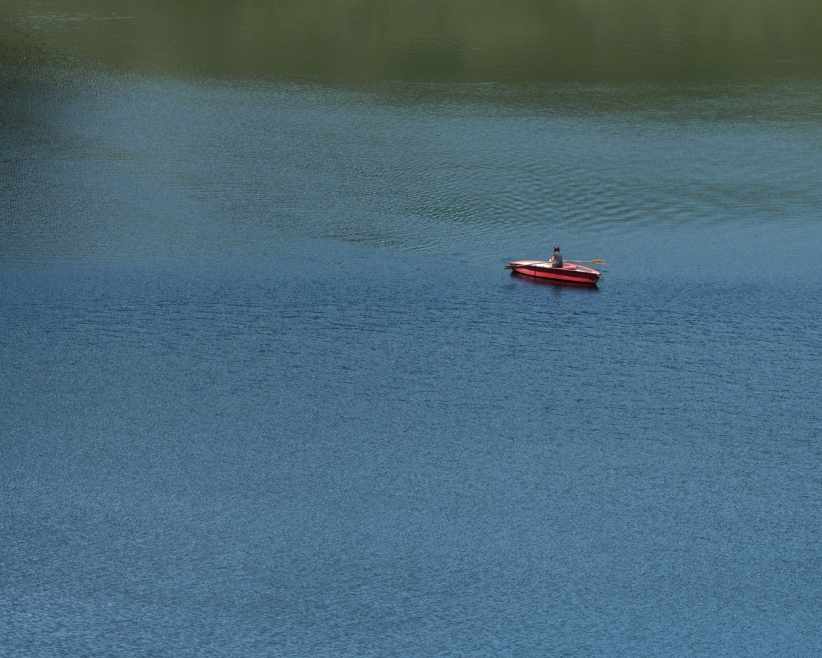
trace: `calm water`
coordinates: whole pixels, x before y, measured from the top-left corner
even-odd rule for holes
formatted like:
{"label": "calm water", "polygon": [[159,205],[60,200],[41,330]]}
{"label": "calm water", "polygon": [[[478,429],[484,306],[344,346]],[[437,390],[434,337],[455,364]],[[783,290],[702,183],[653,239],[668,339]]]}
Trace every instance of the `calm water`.
{"label": "calm water", "polygon": [[[822,300],[822,84],[816,82],[513,84],[375,82],[354,86],[213,80],[59,67],[7,68],[0,73],[0,546],[0,656],[306,656],[816,655],[822,652],[820,365]],[[558,242],[568,258],[606,257],[610,265],[598,291],[557,288],[513,278],[501,267],[508,258],[543,256]]]}

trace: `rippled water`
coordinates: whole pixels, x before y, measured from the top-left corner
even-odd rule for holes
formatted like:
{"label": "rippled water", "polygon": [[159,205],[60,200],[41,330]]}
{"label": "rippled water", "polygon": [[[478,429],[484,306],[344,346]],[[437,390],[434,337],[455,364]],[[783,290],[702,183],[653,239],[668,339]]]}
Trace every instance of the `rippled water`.
{"label": "rippled water", "polygon": [[[819,653],[820,548],[819,427],[822,201],[822,86],[812,82],[685,85],[381,83],[352,88],[276,83],[236,83],[51,70],[35,75],[6,72],[0,129],[0,391],[0,646],[10,655],[236,656],[611,655],[813,655]],[[507,258],[544,256],[556,241],[569,258],[603,257],[610,263],[598,291],[557,288],[512,278],[502,267]]]}

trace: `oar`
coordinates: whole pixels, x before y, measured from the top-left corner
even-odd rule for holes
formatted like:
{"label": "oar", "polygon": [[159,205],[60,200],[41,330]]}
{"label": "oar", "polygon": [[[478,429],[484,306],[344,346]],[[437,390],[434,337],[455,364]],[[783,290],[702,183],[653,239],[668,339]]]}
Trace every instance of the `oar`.
{"label": "oar", "polygon": [[606,261],[600,258],[593,258],[595,259],[585,260],[573,259],[572,262],[581,262],[586,263],[584,262],[595,264],[602,264],[607,265]]}

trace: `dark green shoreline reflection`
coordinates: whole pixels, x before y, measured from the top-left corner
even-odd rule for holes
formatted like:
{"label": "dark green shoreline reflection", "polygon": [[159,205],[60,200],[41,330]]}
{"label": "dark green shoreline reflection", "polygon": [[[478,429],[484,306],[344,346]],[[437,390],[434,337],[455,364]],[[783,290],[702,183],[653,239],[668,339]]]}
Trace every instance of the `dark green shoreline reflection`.
{"label": "dark green shoreline reflection", "polygon": [[822,70],[822,8],[815,0],[800,0],[778,3],[761,0],[640,0],[634,1],[578,0],[552,1],[514,0],[504,3],[487,0],[440,0],[379,2],[375,0],[253,2],[249,0],[234,2],[136,2],[128,0],[70,0],[66,2],[9,0],[0,11],[0,60],[29,59],[36,53],[134,70],[230,77],[296,77],[326,80],[481,80],[708,79],[801,76],[816,77]]}

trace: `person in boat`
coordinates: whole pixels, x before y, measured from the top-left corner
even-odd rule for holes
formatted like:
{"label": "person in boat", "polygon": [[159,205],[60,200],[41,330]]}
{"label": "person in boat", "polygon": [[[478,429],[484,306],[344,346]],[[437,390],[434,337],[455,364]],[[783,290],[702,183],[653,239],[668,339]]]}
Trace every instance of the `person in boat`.
{"label": "person in boat", "polygon": [[553,248],[553,254],[548,260],[548,264],[552,267],[563,267],[563,259],[558,245]]}

